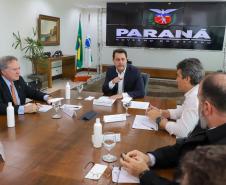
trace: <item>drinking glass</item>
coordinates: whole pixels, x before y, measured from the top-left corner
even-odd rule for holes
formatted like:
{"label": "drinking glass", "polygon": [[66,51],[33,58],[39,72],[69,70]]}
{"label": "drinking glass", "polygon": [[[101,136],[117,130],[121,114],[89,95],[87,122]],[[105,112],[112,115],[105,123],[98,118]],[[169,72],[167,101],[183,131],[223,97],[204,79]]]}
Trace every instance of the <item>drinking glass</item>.
{"label": "drinking glass", "polygon": [[60,107],[61,105],[61,101],[56,101],[58,102],[53,102],[52,105],[55,112],[56,113],[52,115],[52,118],[55,119],[60,119],[62,117],[60,113],[59,112]]}
{"label": "drinking glass", "polygon": [[83,97],[81,95],[83,88],[83,84],[81,84],[76,87],[78,92],[78,96],[77,99],[83,99]]}
{"label": "drinking glass", "polygon": [[129,102],[123,102],[123,106],[126,110],[126,115],[127,117],[131,115],[128,113],[128,109],[131,104],[131,101],[127,101]]}
{"label": "drinking glass", "polygon": [[111,150],[115,147],[116,143],[116,138],[115,133],[111,132],[107,132],[103,134],[103,144],[104,148],[108,151],[108,154],[104,155],[103,154],[102,160],[103,158],[103,161],[110,163],[116,161],[117,159],[117,157],[111,154],[110,153]]}

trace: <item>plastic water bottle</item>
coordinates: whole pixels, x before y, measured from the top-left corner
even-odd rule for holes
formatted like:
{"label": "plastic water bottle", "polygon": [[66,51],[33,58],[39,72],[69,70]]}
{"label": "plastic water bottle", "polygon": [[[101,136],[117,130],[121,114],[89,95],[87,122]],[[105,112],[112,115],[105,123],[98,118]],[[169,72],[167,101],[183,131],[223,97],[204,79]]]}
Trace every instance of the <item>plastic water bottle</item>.
{"label": "plastic water bottle", "polygon": [[96,148],[100,148],[102,145],[103,136],[102,133],[102,125],[100,121],[100,118],[96,118],[96,123],[94,125],[94,133],[92,138],[93,142],[93,146]]}
{"label": "plastic water bottle", "polygon": [[12,106],[12,102],[10,102],[8,103],[7,112],[7,126],[10,127],[15,127],[15,120],[14,107]]}
{"label": "plastic water bottle", "polygon": [[71,96],[70,91],[70,86],[69,82],[66,83],[65,92],[65,99],[70,99],[70,94]]}

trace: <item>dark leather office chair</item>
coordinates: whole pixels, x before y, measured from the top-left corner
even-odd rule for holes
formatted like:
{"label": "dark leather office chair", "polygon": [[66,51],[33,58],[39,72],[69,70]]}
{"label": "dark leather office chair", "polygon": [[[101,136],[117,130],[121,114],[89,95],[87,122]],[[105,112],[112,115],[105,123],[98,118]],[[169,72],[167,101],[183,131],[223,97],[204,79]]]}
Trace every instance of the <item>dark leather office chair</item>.
{"label": "dark leather office chair", "polygon": [[147,95],[148,90],[148,86],[149,82],[150,74],[145,73],[141,73],[141,77],[144,83],[144,87],[145,95]]}

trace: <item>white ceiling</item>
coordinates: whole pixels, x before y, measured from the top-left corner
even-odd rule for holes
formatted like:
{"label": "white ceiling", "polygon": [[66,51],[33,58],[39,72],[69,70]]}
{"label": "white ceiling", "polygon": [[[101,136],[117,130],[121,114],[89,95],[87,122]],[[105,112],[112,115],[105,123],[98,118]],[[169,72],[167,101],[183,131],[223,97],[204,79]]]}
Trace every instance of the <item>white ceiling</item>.
{"label": "white ceiling", "polygon": [[[205,1],[203,2],[210,1],[216,2],[216,0],[70,0],[66,0],[69,1],[73,6],[81,8],[105,8],[108,1],[109,2],[139,2],[200,2]],[[226,0],[217,0],[218,1],[226,1]]]}

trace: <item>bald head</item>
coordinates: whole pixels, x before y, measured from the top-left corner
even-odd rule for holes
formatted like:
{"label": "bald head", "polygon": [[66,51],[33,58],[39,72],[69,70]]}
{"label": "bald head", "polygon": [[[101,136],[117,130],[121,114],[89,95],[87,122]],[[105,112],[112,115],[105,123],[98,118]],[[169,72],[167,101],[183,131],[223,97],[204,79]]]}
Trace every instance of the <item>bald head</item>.
{"label": "bald head", "polygon": [[200,96],[201,96],[203,100],[208,100],[217,110],[221,112],[226,113],[226,74],[222,73],[215,73],[211,74],[206,77],[201,84],[201,88]]}

